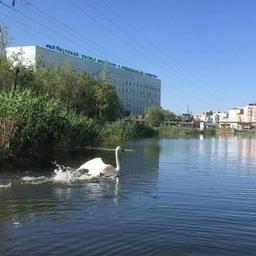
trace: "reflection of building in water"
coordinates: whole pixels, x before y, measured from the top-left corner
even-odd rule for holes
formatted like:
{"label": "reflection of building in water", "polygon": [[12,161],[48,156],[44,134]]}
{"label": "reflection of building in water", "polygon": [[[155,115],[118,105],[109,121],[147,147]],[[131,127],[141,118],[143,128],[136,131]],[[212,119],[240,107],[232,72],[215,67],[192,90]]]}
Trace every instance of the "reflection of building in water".
{"label": "reflection of building in water", "polygon": [[202,158],[206,158],[207,156],[208,161],[208,165],[212,164],[217,166],[219,165],[225,170],[231,170],[235,165],[240,167],[235,169],[240,172],[244,175],[251,175],[256,176],[256,138],[250,137],[242,137],[236,136],[228,137],[222,137],[211,139],[203,140],[199,142],[198,151]]}
{"label": "reflection of building in water", "polygon": [[154,142],[150,143],[149,141],[142,141],[144,142],[140,142],[136,143],[135,147],[135,151],[131,152],[127,152],[122,156],[121,161],[121,170],[122,174],[147,174],[152,173],[150,174],[158,173],[159,165],[159,153],[160,151],[159,144]]}
{"label": "reflection of building in water", "polygon": [[242,158],[243,163],[253,165],[255,168],[256,164],[256,139],[254,138],[249,137],[245,138],[240,138],[241,141],[240,146],[240,150]]}

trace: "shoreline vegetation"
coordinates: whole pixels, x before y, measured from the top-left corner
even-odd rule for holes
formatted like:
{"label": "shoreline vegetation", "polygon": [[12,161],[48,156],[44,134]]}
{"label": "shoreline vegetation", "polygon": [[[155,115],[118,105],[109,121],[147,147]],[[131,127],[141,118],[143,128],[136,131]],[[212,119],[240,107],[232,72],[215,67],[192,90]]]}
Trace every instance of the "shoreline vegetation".
{"label": "shoreline vegetation", "polygon": [[128,140],[139,138],[155,137],[157,134],[156,130],[149,126],[120,120],[102,123],[98,122],[94,119],[67,109],[58,99],[51,99],[44,95],[37,96],[30,90],[25,90],[17,91],[13,97],[10,93],[0,93],[0,161],[7,160],[20,161],[24,162],[29,161],[33,162],[47,159],[57,151],[71,150],[75,148],[99,145],[104,145],[113,146]]}
{"label": "shoreline vegetation", "polygon": [[[71,150],[75,148],[99,145],[114,145],[129,140],[137,138],[143,138],[155,136],[158,133],[151,127],[144,124],[138,124],[130,119],[125,121],[120,118],[125,114],[115,89],[104,77],[108,74],[95,74],[95,76],[91,76],[84,72],[76,70],[71,65],[65,65],[59,68],[31,67],[25,67],[20,64],[14,56],[12,60],[7,60],[2,56],[0,56],[0,163],[5,162],[26,162],[30,163],[47,160],[54,155],[54,152],[67,150]],[[18,74],[18,78],[14,76]]]}
{"label": "shoreline vegetation", "polygon": [[[141,138],[158,137],[162,138],[193,137],[199,136],[200,132],[197,128],[185,127],[160,126],[161,121],[178,121],[182,118],[169,111],[154,107],[148,108],[145,119],[145,123],[137,123],[135,119],[128,117],[124,118],[125,112],[121,105],[115,88],[104,80],[104,74],[98,74],[94,77],[84,72],[74,70],[72,66],[66,65],[59,68],[39,68],[25,67],[19,64],[17,73],[17,58],[10,61],[0,55],[0,162],[26,162],[30,163],[47,160],[54,160],[48,158],[54,156],[54,152],[101,145],[114,146],[126,141]],[[213,136],[217,133],[215,128],[207,128],[204,132],[204,136]],[[18,78],[14,75],[19,73]],[[16,62],[16,68],[13,67]]]}

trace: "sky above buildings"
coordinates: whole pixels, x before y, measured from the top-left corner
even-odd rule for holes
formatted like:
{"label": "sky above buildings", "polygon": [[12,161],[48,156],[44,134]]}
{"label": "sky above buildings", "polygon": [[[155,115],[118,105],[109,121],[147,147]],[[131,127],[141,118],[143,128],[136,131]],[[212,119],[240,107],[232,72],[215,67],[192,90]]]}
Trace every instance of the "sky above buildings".
{"label": "sky above buildings", "polygon": [[155,74],[162,80],[162,91],[161,104],[163,108],[179,113],[187,112],[187,108],[194,113],[202,111],[222,111],[234,107],[241,107],[256,100],[256,1],[252,0],[152,0],[64,0],[46,1],[34,0],[16,0],[15,10],[4,5],[12,5],[12,0],[2,0],[0,6],[0,22],[8,26],[11,38],[9,46],[28,45],[37,45],[45,47],[46,44],[52,44],[84,54]]}

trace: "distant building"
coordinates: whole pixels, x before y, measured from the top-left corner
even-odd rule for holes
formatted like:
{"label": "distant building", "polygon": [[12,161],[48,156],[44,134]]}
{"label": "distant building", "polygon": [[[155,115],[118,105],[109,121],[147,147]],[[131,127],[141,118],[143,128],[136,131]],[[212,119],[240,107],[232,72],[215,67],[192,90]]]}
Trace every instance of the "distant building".
{"label": "distant building", "polygon": [[219,120],[219,122],[227,122],[228,120],[228,113],[226,112],[218,112]]}
{"label": "distant building", "polygon": [[228,123],[230,123],[230,127],[233,128],[238,129],[240,126],[240,124],[243,120],[243,109],[239,108],[233,108],[228,111]]}
{"label": "distant building", "polygon": [[233,108],[229,110],[228,113],[228,122],[241,122],[242,120],[243,109],[239,108]]}
{"label": "distant building", "polygon": [[7,57],[10,58],[15,55],[22,64],[28,66],[32,66],[36,68],[40,66],[57,67],[67,64],[71,64],[76,69],[84,71],[97,78],[101,78],[114,87],[124,108],[125,112],[137,115],[145,115],[145,109],[151,106],[155,106],[160,107],[161,87],[161,80],[155,75],[136,70],[128,67],[117,65],[108,61],[97,59],[86,55],[82,55],[76,52],[70,51],[54,45],[47,45],[46,48],[36,46],[32,46],[10,47],[6,49]]}
{"label": "distant building", "polygon": [[227,111],[229,112],[217,112],[213,113],[210,111],[197,114],[194,118],[195,120],[203,122],[207,125],[213,124],[214,125],[218,125],[222,127],[227,127],[235,129],[252,129],[256,128],[256,103],[249,103],[248,105],[243,108],[233,108],[229,110]]}
{"label": "distant building", "polygon": [[256,103],[252,103],[248,104],[248,105],[244,107],[244,110],[243,121],[247,123],[256,122]]}
{"label": "distant building", "polygon": [[182,121],[185,122],[192,122],[193,120],[193,115],[189,113],[186,113],[182,114]]}
{"label": "distant building", "polygon": [[195,115],[194,119],[198,121],[200,121],[206,123],[213,123],[213,112],[211,111],[206,112],[198,113],[199,114]]}

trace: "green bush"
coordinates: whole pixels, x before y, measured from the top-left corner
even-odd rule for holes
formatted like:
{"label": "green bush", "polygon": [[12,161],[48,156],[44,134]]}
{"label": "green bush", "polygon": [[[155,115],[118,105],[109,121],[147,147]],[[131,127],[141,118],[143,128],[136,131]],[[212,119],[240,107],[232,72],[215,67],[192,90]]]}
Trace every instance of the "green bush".
{"label": "green bush", "polygon": [[149,126],[142,124],[134,124],[132,128],[132,137],[135,138],[147,138],[156,136],[158,134],[157,130],[153,128],[150,126]]}

